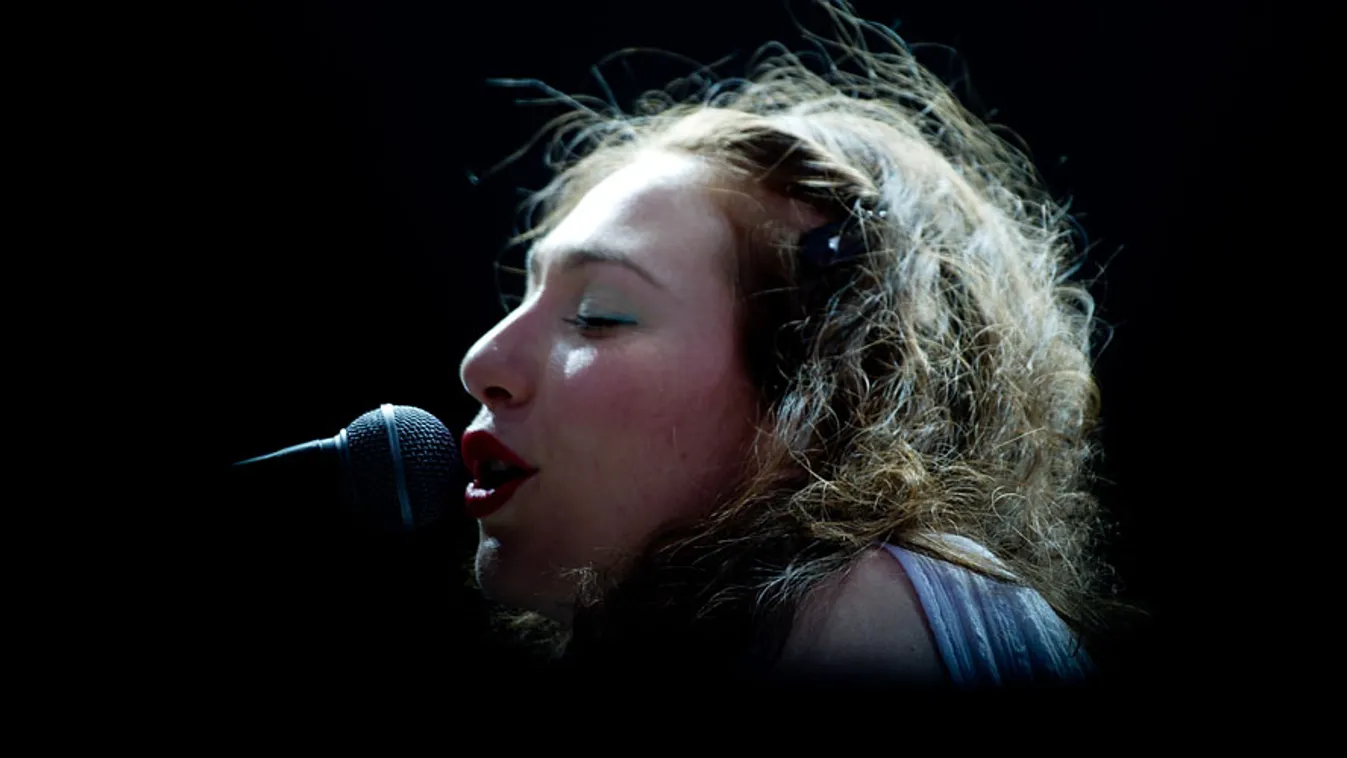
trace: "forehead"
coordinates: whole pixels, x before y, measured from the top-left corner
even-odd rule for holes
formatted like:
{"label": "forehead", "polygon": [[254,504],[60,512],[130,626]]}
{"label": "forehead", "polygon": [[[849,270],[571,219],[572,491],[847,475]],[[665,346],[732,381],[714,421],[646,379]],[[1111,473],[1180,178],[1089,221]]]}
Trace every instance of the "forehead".
{"label": "forehead", "polygon": [[541,272],[556,257],[592,250],[613,251],[652,271],[657,277],[670,282],[685,282],[699,270],[712,269],[708,264],[724,263],[734,253],[735,229],[725,206],[726,190],[706,162],[693,156],[664,152],[644,152],[593,187],[542,241],[529,254],[529,269]]}

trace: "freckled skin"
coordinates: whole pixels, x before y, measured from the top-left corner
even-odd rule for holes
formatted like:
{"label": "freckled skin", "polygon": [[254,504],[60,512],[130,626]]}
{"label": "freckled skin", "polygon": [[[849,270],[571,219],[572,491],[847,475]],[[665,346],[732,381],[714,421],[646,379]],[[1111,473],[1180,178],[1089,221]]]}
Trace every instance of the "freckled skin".
{"label": "freckled skin", "polygon": [[[483,406],[470,428],[490,431],[540,471],[501,509],[480,520],[476,572],[484,591],[503,603],[568,620],[576,588],[568,570],[617,566],[665,523],[703,513],[745,468],[755,426],[756,395],[744,368],[729,274],[735,236],[730,214],[749,226],[769,219],[801,233],[826,221],[804,203],[724,185],[699,159],[651,151],[598,184],[532,253],[539,273],[522,304],[471,347],[460,368],[463,385]],[[892,556],[872,550],[846,573],[821,584],[808,598],[786,645],[783,664],[808,673],[859,672],[926,684],[949,680],[914,589]],[[598,247],[615,250],[650,273],[662,286],[653,285],[618,263],[593,263],[564,271],[565,251]],[[597,331],[566,322],[579,316],[622,319],[632,323]]]}
{"label": "freckled skin", "polygon": [[[703,512],[744,466],[744,454],[753,432],[755,400],[742,360],[725,257],[734,255],[734,232],[723,195],[704,163],[686,156],[650,152],[597,185],[533,252],[541,275],[520,306],[473,345],[460,367],[464,385],[484,406],[470,428],[489,430],[540,470],[501,510],[481,520],[476,567],[482,588],[499,601],[566,619],[575,586],[561,572],[589,565],[605,567],[636,550],[652,532],[669,521]],[[664,286],[660,289],[619,264],[593,263],[564,272],[554,262],[567,250],[601,243],[646,269]],[[637,323],[588,332],[564,321],[582,313],[601,316],[619,312]]]}

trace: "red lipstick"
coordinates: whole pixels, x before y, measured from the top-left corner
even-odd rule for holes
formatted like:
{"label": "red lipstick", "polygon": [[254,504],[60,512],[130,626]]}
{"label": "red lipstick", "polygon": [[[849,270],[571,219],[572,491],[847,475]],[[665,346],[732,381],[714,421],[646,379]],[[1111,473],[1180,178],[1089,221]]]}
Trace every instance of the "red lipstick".
{"label": "red lipstick", "polygon": [[485,431],[468,431],[463,436],[460,447],[464,463],[474,479],[465,489],[465,509],[471,518],[484,518],[504,506],[518,488],[537,473],[538,469],[527,462],[497,438]]}

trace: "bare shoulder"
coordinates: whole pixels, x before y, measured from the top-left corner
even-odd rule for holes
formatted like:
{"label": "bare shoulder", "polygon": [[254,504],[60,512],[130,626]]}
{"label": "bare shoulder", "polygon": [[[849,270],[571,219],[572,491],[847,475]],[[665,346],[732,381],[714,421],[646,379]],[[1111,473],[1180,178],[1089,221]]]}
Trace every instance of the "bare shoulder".
{"label": "bare shoulder", "polygon": [[937,683],[949,680],[914,587],[899,563],[882,547],[867,551],[845,571],[819,585],[801,605],[785,647],[782,663],[787,668],[855,673],[917,683]]}

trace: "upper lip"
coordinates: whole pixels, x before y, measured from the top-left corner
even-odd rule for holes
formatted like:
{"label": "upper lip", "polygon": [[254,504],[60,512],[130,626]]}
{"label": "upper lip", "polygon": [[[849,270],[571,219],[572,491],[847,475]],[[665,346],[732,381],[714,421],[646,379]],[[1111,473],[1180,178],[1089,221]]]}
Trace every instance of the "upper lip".
{"label": "upper lip", "polygon": [[489,461],[498,460],[512,467],[522,469],[530,473],[538,470],[526,461],[491,433],[482,430],[466,431],[461,440],[461,452],[464,463],[475,479],[480,481],[480,467]]}

